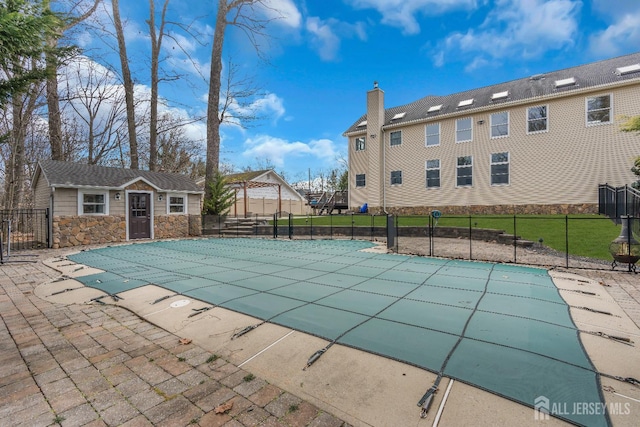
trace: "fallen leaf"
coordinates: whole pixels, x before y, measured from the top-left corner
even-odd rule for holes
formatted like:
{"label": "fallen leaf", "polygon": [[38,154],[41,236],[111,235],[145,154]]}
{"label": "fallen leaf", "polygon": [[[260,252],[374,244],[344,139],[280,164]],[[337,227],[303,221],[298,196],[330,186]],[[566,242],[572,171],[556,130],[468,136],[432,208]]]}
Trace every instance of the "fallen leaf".
{"label": "fallen leaf", "polygon": [[180,338],[179,342],[183,345],[187,345],[191,343],[192,341],[192,339],[186,338]]}
{"label": "fallen leaf", "polygon": [[217,414],[223,414],[232,409],[233,405],[233,401],[229,401],[225,403],[221,405],[220,405],[214,409],[214,412]]}

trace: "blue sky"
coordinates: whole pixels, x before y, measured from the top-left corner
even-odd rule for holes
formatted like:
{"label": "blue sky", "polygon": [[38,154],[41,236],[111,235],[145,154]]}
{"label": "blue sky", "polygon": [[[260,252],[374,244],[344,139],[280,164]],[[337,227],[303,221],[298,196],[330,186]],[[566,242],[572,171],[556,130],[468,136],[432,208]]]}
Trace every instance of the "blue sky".
{"label": "blue sky", "polygon": [[[261,90],[261,96],[252,101],[262,119],[246,129],[230,124],[222,128],[221,161],[239,168],[270,163],[290,181],[305,180],[310,168],[313,175],[338,166],[337,157],[346,158],[347,142],[342,133],[365,112],[366,93],[376,80],[385,92],[386,107],[402,105],[428,95],[443,95],[635,52],[640,49],[640,0],[269,0],[270,5],[283,15],[268,26],[270,36],[262,50],[269,62],[260,60],[244,34],[233,27],[227,32],[224,55],[238,65],[242,78],[250,78]],[[182,75],[180,79],[161,85],[161,94],[167,103],[167,108],[187,116],[201,116],[206,110],[207,82],[200,74],[208,76],[212,37],[217,1],[169,0],[168,20],[188,25],[199,34],[197,42],[176,26],[169,27],[174,39],[166,41],[164,48],[165,64]],[[126,38],[136,81],[143,90],[148,83],[148,26],[148,1],[121,1],[121,15],[126,21]],[[100,47],[102,40],[87,33],[77,35],[81,46],[88,48]],[[205,123],[190,125],[189,134],[194,139],[204,139]],[[118,57],[103,53],[98,62],[110,62],[119,70]],[[107,1],[96,17],[107,21],[111,3]]]}

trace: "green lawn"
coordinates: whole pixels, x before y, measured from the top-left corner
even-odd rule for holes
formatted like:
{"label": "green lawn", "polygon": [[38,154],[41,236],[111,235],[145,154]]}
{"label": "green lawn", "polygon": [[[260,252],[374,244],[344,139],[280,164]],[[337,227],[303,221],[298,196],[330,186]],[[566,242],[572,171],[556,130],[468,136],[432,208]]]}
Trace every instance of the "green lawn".
{"label": "green lawn", "polygon": [[[583,214],[585,215],[518,215],[514,225],[514,215],[472,216],[444,216],[438,220],[437,226],[448,226],[499,229],[511,234],[516,234],[524,239],[538,242],[541,238],[544,245],[562,252],[566,252],[566,243],[568,239],[568,250],[570,254],[602,259],[611,260],[611,256],[608,251],[609,243],[619,235],[620,227],[615,225],[611,220],[603,216]],[[316,217],[296,217],[293,221],[294,225],[308,225],[312,222],[314,226],[326,225],[341,226],[350,226],[353,220],[353,226],[369,226],[384,227],[386,223],[386,216],[352,215],[333,215]],[[425,216],[401,216],[398,220],[398,226],[427,226],[429,219]],[[288,220],[284,218],[279,220],[279,224],[287,224]]]}

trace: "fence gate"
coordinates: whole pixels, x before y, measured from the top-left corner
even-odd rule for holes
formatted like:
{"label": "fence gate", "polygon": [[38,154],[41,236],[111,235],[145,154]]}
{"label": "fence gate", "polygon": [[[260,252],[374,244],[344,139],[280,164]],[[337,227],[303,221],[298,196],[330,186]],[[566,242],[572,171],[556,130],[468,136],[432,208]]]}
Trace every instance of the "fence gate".
{"label": "fence gate", "polygon": [[14,210],[0,210],[0,234],[2,245],[2,250],[7,256],[13,251],[37,249],[44,249],[50,247],[50,230],[49,213],[48,209],[16,209]]}

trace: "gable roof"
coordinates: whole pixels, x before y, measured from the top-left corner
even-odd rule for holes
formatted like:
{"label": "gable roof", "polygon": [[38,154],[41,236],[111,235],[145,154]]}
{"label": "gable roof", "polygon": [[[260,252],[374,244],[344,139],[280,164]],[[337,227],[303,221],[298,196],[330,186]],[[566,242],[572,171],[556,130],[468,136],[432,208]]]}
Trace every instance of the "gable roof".
{"label": "gable roof", "polygon": [[[640,70],[625,73],[625,68],[640,63],[640,52],[570,68],[535,75],[507,82],[443,96],[427,96],[409,104],[385,109],[385,126],[415,122],[463,112],[472,112],[484,108],[492,108],[498,105],[556,95],[565,95],[577,90],[619,84],[629,80],[636,81],[640,80]],[[365,113],[353,123],[345,132],[345,136],[366,131],[366,125],[358,126],[368,118]],[[460,106],[460,102],[473,100],[472,104]],[[407,112],[404,116],[398,118],[399,114]]]}
{"label": "gable roof", "polygon": [[251,171],[245,172],[226,175],[225,178],[229,183],[248,181],[251,181],[271,171],[270,169],[265,169],[267,170]]}
{"label": "gable roof", "polygon": [[181,174],[117,168],[68,162],[49,160],[38,161],[38,166],[34,175],[33,186],[41,176],[45,179],[50,187],[57,188],[93,188],[116,189],[121,190],[136,181],[143,180],[158,191],[170,191],[194,193],[202,193],[202,191],[190,177]]}

